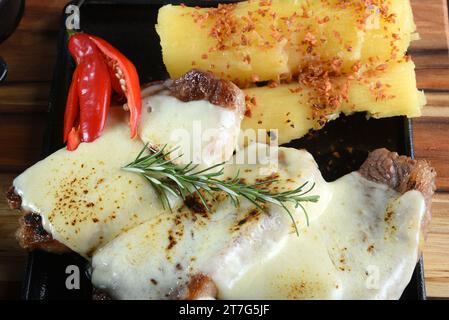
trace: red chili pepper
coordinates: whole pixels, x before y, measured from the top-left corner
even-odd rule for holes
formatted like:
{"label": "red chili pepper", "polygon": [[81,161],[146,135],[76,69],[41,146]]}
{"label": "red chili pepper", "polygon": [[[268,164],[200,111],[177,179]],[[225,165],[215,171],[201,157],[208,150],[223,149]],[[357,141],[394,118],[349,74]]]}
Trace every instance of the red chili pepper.
{"label": "red chili pepper", "polygon": [[[95,36],[89,35],[89,37],[96,45],[106,57],[108,60],[108,64],[112,74],[118,79],[121,91],[127,98],[127,105],[130,112],[130,119],[129,123],[131,130],[131,136],[132,138],[136,137],[141,113],[141,94],[138,74],[134,65],[120,52],[110,44],[104,40]],[[117,85],[114,85],[116,91],[118,91]]]}
{"label": "red chili pepper", "polygon": [[141,113],[141,98],[138,74],[134,66],[127,58],[111,45],[102,39],[88,34],[78,33],[70,37],[68,46],[71,54],[77,64],[69,91],[66,105],[64,125],[64,139],[67,143],[67,150],[75,150],[80,142],[91,142],[100,136],[104,128],[110,103],[111,87],[118,93],[126,96],[128,108],[130,112],[130,126],[132,139],[136,136]]}
{"label": "red chili pepper", "polygon": [[67,150],[72,151],[76,149],[81,142],[80,134],[78,129],[74,127],[73,126],[68,134],[67,146]]}
{"label": "red chili pepper", "polygon": [[110,76],[112,88],[114,92],[115,92],[121,97],[125,96],[124,95],[123,91],[122,91],[119,79],[115,74],[115,72],[108,62],[107,61]]}
{"label": "red chili pepper", "polygon": [[70,132],[72,131],[73,127],[78,126],[77,120],[79,115],[79,110],[78,87],[78,81],[79,79],[78,68],[76,68],[73,74],[71,83],[68,94],[65,111],[64,120],[64,132],[63,130],[64,138],[64,142],[67,142],[68,137]]}
{"label": "red chili pepper", "polygon": [[105,124],[110,104],[111,88],[111,83],[107,65],[95,44],[84,34],[78,34],[71,37],[69,44],[69,50],[78,63],[78,94],[80,109],[80,115],[79,119],[80,133],[84,142],[91,142],[100,136]]}

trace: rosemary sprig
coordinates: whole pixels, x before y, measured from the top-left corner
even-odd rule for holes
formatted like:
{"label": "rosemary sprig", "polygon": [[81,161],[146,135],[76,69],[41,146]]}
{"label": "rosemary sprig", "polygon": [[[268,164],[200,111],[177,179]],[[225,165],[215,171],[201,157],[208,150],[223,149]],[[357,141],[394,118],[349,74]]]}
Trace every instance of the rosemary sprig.
{"label": "rosemary sprig", "polygon": [[[173,161],[183,156],[181,154],[173,159],[169,159],[169,155],[173,153],[177,148],[173,149],[169,151],[165,151],[166,145],[157,150],[150,148],[151,154],[147,155],[142,155],[148,147],[147,143],[134,160],[134,161],[121,168],[126,171],[137,173],[144,177],[159,195],[164,208],[172,210],[168,195],[170,194],[176,197],[181,197],[184,201],[187,195],[196,193],[207,210],[211,211],[204,196],[200,191],[201,189],[210,194],[213,192],[222,191],[226,193],[230,198],[236,207],[239,203],[239,198],[242,197],[246,199],[263,211],[261,204],[266,203],[270,203],[282,207],[292,220],[296,232],[299,236],[299,231],[293,216],[289,209],[287,208],[286,203],[293,203],[296,208],[300,207],[305,215],[308,226],[309,224],[308,214],[301,202],[317,202],[320,197],[316,195],[306,196],[314,187],[314,183],[310,188],[306,189],[307,182],[293,190],[278,192],[273,192],[262,186],[277,182],[277,180],[271,180],[259,182],[251,185],[244,184],[239,176],[239,171],[231,180],[221,180],[217,178],[224,173],[224,162],[202,170],[195,171],[199,165],[195,165],[191,162],[184,166],[177,165]],[[219,168],[219,170],[213,170]]]}

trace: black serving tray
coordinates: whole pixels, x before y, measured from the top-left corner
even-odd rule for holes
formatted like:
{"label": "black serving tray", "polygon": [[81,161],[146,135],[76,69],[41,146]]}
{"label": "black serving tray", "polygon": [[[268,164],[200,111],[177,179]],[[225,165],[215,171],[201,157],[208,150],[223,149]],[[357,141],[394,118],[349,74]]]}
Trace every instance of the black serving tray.
{"label": "black serving tray", "polygon": [[[139,73],[141,83],[168,78],[162,59],[159,39],[154,27],[157,20],[157,13],[160,6],[167,3],[184,3],[188,5],[211,6],[216,5],[219,1],[193,1],[125,0],[89,1],[72,1],[80,7],[81,17],[81,29],[86,32],[100,36],[110,42],[134,62]],[[404,117],[398,117],[383,119],[367,119],[363,113],[350,116],[344,116],[326,125],[324,129],[310,134],[304,138],[291,142],[288,146],[298,148],[304,148],[313,154],[325,179],[331,181],[358,168],[366,158],[368,152],[384,146],[401,154],[413,157],[412,130],[410,121]],[[91,299],[92,289],[88,275],[86,260],[75,254],[58,255],[38,251],[29,254],[22,294],[23,299]],[[74,67],[74,64],[67,50],[67,34],[65,30],[65,12],[63,14],[59,36],[57,60],[49,102],[48,128],[46,133],[43,154],[45,156],[62,147],[62,127],[66,96]],[[417,265],[410,283],[403,294],[402,299],[422,300],[426,298],[422,258]],[[68,290],[65,286],[67,265],[78,265],[81,271],[81,288],[77,290]],[[340,154],[339,159],[334,156],[335,152]],[[221,3],[236,1],[220,1]]]}

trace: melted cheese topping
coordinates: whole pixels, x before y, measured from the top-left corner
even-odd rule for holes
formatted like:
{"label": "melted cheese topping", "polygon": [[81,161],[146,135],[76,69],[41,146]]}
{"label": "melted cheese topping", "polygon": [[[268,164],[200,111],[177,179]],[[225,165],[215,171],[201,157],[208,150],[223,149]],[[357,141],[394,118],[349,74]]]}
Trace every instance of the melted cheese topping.
{"label": "melted cheese topping", "polygon": [[[236,111],[213,105],[206,101],[183,102],[164,93],[160,93],[142,100],[145,108],[151,108],[151,112],[143,112],[140,128],[141,139],[130,140],[124,111],[113,107],[106,128],[98,139],[91,143],[83,143],[73,152],[61,149],[28,169],[13,182],[16,191],[22,198],[22,206],[24,210],[41,214],[44,229],[57,240],[85,257],[89,257],[99,247],[107,243],[121,233],[164,212],[157,195],[144,179],[137,174],[123,171],[121,167],[133,161],[147,142],[159,146],[168,144],[169,150],[178,144],[172,142],[171,135],[175,129],[183,129],[188,138],[205,135],[205,140],[201,146],[204,151],[203,158],[191,159],[188,153],[177,161],[186,162],[194,160],[200,163],[204,160],[208,163],[215,164],[225,157],[229,158],[234,150],[242,116]],[[170,196],[172,209],[177,207],[183,202]],[[199,120],[200,127],[193,129],[192,124],[195,119]]]}
{"label": "melted cheese topping", "polygon": [[386,186],[368,181],[357,173],[351,173],[331,184],[333,198],[324,213],[307,228],[302,230],[300,237],[290,235],[286,245],[262,266],[253,267],[249,277],[243,278],[231,290],[224,293],[222,298],[246,299],[398,299],[409,282],[417,260],[421,219],[425,211],[424,199],[421,193],[413,191],[400,195]]}
{"label": "melted cheese topping", "polygon": [[[247,183],[277,179],[268,187],[274,191],[292,190],[307,181],[316,185],[310,194],[320,195],[319,203],[303,203],[311,221],[308,228],[302,209],[287,205],[301,231],[298,238],[294,232],[291,219],[281,207],[266,204],[264,212],[242,198],[237,208],[226,196],[219,194],[211,200],[213,213],[198,213],[182,207],[174,213],[164,211],[155,193],[139,175],[123,171],[121,167],[132,161],[144,145],[141,140],[129,140],[129,129],[119,109],[111,115],[103,135],[93,143],[82,143],[74,153],[61,149],[27,170],[14,180],[14,187],[22,199],[23,209],[41,214],[44,227],[54,238],[85,257],[92,257],[92,284],[110,292],[114,297],[124,299],[147,299],[171,297],[197,273],[207,273],[218,286],[218,298],[231,299],[257,298],[268,299],[344,298],[398,299],[410,279],[417,259],[421,221],[426,207],[421,193],[413,190],[402,195],[384,185],[368,181],[354,172],[332,183],[324,181],[311,155],[304,151],[286,148],[271,153],[266,145],[254,144],[239,152],[225,167],[223,178],[233,177],[238,171]],[[143,139],[160,139],[161,143],[167,143],[167,131],[162,133],[164,117],[162,112],[155,111],[156,123],[152,117],[145,118],[141,132]],[[211,116],[221,112],[204,103],[189,104],[198,116],[207,108]],[[164,105],[171,97],[154,96],[150,103],[156,107]],[[254,164],[240,164],[238,160],[250,163],[254,154],[258,155]],[[180,201],[172,199],[172,207],[181,207]],[[172,125],[183,122],[178,118]]]}
{"label": "melted cheese topping", "polygon": [[156,146],[168,145],[168,151],[176,147],[182,147],[172,156],[183,155],[176,162],[186,164],[191,161],[208,166],[224,162],[231,158],[236,145],[243,115],[237,109],[231,109],[215,105],[205,100],[183,102],[165,92],[143,98],[142,123],[139,134],[144,142]]}
{"label": "melted cheese topping", "polygon": [[[238,209],[226,197],[214,204],[214,213],[210,215],[195,214],[185,208],[175,215],[165,214],[123,234],[97,252],[93,259],[93,284],[110,292],[113,297],[123,299],[158,299],[170,297],[195,274],[207,273],[218,287],[218,298],[225,299],[395,299],[399,298],[410,279],[417,259],[421,222],[425,209],[424,199],[421,193],[413,190],[402,195],[384,185],[368,181],[355,171],[332,183],[324,182],[311,156],[306,152],[293,149],[280,148],[279,154],[280,162],[276,173],[280,182],[278,187],[285,189],[295,188],[305,181],[315,182],[317,187],[310,193],[322,196],[317,204],[306,204],[311,220],[309,228],[305,225],[302,212],[298,210],[292,212],[300,227],[299,237],[292,231],[292,224],[286,213],[276,206],[269,205],[266,212],[261,212],[245,200]],[[254,165],[228,165],[225,172],[230,176],[238,169],[251,184],[261,171],[271,178],[270,166]],[[260,145],[253,145],[248,148],[257,148],[264,152]]]}
{"label": "melted cheese topping", "polygon": [[92,143],[81,143],[74,153],[63,148],[28,169],[14,180],[13,184],[17,193],[22,197],[22,206],[24,210],[41,214],[44,229],[60,242],[84,256],[88,256],[98,247],[108,242],[121,233],[159,214],[164,211],[160,204],[157,195],[144,179],[137,174],[123,171],[121,167],[132,161],[144,146],[140,139],[131,140],[123,110],[111,110],[107,127],[101,137]]}
{"label": "melted cheese topping", "polygon": [[[214,212],[210,214],[193,213],[186,208],[173,214],[167,213],[126,232],[97,252],[92,261],[93,270],[92,279],[94,286],[107,289],[116,299],[159,299],[169,297],[181,286],[187,283],[191,275],[200,272],[210,275],[219,288],[221,295],[232,294],[235,285],[247,277],[251,269],[262,264],[285,246],[285,242],[294,231],[291,220],[280,206],[268,205],[265,213],[246,200],[242,200],[237,209],[228,197],[220,197],[213,204]],[[275,172],[269,165],[227,165],[224,178],[233,177],[239,170],[248,183],[254,183],[256,179],[265,178],[257,173],[262,172],[270,181],[275,173],[279,182],[269,187],[273,189],[290,190],[298,187],[305,182],[316,183],[316,190],[322,197],[322,202],[306,204],[307,209],[317,217],[324,209],[329,196],[326,185],[312,157],[305,151],[281,148],[279,155],[282,160]],[[298,224],[305,224],[304,216],[301,208],[289,207]],[[266,145],[255,145],[241,152],[251,154],[258,149],[259,153],[265,154]]]}

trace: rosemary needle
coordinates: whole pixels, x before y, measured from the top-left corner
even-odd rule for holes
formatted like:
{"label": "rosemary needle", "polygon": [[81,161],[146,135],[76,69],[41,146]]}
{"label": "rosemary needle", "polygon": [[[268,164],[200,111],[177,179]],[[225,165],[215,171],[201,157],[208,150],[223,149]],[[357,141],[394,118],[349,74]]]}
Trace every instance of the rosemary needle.
{"label": "rosemary needle", "polygon": [[314,184],[309,188],[305,189],[308,182],[292,190],[277,192],[270,191],[262,186],[277,182],[277,180],[271,180],[259,182],[251,185],[244,184],[239,176],[239,171],[231,180],[221,180],[217,178],[224,173],[224,163],[217,164],[202,170],[194,171],[199,167],[191,162],[183,166],[175,164],[174,161],[182,156],[181,154],[173,159],[169,159],[169,155],[173,153],[177,148],[165,152],[167,145],[157,150],[150,148],[151,154],[147,155],[142,155],[148,147],[147,143],[134,160],[122,168],[123,170],[140,174],[154,189],[159,195],[164,208],[172,210],[169,199],[170,194],[176,197],[180,197],[184,200],[188,194],[196,193],[204,206],[209,212],[210,209],[203,194],[199,190],[203,190],[210,195],[212,192],[223,191],[228,195],[235,206],[239,204],[239,198],[242,197],[246,199],[263,211],[261,204],[266,203],[270,203],[282,207],[292,220],[296,232],[299,236],[299,231],[293,216],[289,209],[287,208],[286,203],[293,203],[296,208],[301,208],[305,215],[308,226],[309,222],[307,213],[301,202],[317,202],[320,197],[316,195],[306,196],[314,188]]}

